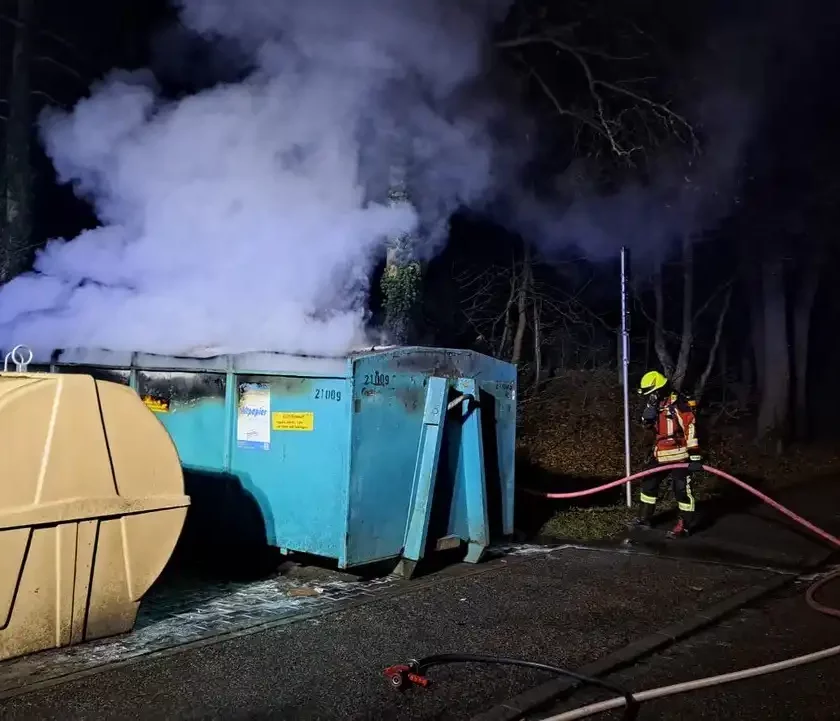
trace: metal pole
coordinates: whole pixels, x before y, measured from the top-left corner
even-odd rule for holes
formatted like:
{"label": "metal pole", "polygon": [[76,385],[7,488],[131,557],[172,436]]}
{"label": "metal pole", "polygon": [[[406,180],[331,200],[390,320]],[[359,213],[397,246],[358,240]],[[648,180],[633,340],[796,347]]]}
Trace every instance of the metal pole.
{"label": "metal pole", "polygon": [[[622,247],[621,252],[621,324],[622,346],[622,372],[624,423],[625,471],[626,476],[631,475],[630,426],[629,381],[629,324],[628,295],[628,252],[626,247]],[[628,508],[632,507],[632,494],[631,483],[629,482],[625,485],[626,493],[626,502]]]}

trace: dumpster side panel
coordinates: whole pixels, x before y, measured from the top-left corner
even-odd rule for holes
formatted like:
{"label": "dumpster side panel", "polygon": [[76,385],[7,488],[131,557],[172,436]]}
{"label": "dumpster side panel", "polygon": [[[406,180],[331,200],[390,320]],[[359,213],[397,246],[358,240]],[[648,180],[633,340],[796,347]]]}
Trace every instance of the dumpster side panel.
{"label": "dumpster side panel", "polygon": [[512,380],[490,381],[479,384],[481,399],[482,430],[486,478],[488,490],[488,509],[491,537],[513,535],[515,482],[516,408],[516,382],[515,374]]}
{"label": "dumpster side panel", "polygon": [[[513,534],[515,449],[516,433],[516,367],[509,363],[470,351],[449,350],[445,357],[460,370],[470,373],[477,382],[479,404],[477,410],[481,419],[481,441],[486,489],[489,533],[491,539]],[[449,467],[445,471],[452,480],[451,505],[447,533],[465,539],[469,538],[467,507],[464,449],[461,439],[462,429],[451,423],[447,442]]]}
{"label": "dumpster side panel", "polygon": [[258,549],[268,545],[265,514],[254,497],[245,490],[240,479],[230,473],[230,431],[226,403],[227,375],[219,372],[192,372],[138,369],[136,373],[137,392],[169,433],[176,447],[184,472],[185,489],[191,500],[184,528],[175,553],[175,561],[191,567],[204,567],[214,572],[228,565],[240,565]]}
{"label": "dumpster side panel", "polygon": [[303,552],[344,561],[349,453],[349,409],[351,405],[351,386],[348,378],[317,378],[265,375],[236,375],[236,395],[234,404],[232,471],[266,511],[266,525],[271,543],[283,549]]}
{"label": "dumpster side panel", "polygon": [[[516,369],[514,365],[475,352],[455,349],[417,348],[397,348],[357,357],[356,380],[362,384],[361,407],[366,413],[354,415],[354,464],[359,463],[365,452],[375,452],[381,460],[387,456],[389,470],[403,464],[403,474],[414,461],[407,447],[418,442],[419,434],[406,433],[403,442],[399,422],[393,418],[385,421],[367,413],[370,406],[377,408],[383,401],[365,403],[364,382],[369,380],[388,379],[384,388],[375,387],[374,400],[393,388],[400,377],[412,377],[419,384],[430,376],[445,377],[454,382],[461,378],[475,380],[478,388],[478,412],[481,418],[481,445],[490,538],[513,533],[516,402]],[[456,412],[449,412],[446,420],[429,525],[429,539],[431,544],[444,537],[470,540],[466,472],[476,460],[463,457],[466,447],[475,447],[471,440],[465,447],[464,430]],[[391,498],[392,524],[402,520],[401,498]],[[356,487],[361,475],[354,467],[351,506],[365,493]],[[361,523],[351,524],[351,529],[361,528],[358,542],[351,533],[351,547],[372,535]],[[373,439],[381,428],[387,428],[387,442],[377,445],[366,433],[371,427]],[[420,428],[422,417],[407,422],[407,429]],[[368,470],[363,481],[366,486],[371,486],[374,473]],[[377,529],[388,528],[386,519],[377,519]],[[368,511],[360,509],[366,518],[373,518]],[[383,493],[394,493],[394,489],[383,489]],[[367,464],[372,468],[375,462],[368,460]]]}
{"label": "dumpster side panel", "polygon": [[225,404],[226,376],[221,373],[172,372],[139,370],[137,374],[137,392],[165,427],[175,442],[182,465],[187,468],[204,469],[215,472],[222,472],[226,470],[225,450],[227,441],[225,430],[226,417]]}
{"label": "dumpster side panel", "polygon": [[354,364],[352,449],[348,530],[348,564],[357,565],[400,555],[403,547],[412,492],[413,478],[423,420],[426,377],[413,371],[404,371],[394,365],[392,354],[382,353],[358,358]]}

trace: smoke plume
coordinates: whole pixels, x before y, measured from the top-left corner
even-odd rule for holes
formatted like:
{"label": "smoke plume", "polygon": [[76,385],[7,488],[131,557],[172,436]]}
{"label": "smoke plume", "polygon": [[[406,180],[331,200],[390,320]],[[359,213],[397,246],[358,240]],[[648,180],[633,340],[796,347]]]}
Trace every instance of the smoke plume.
{"label": "smoke plume", "polygon": [[[423,253],[432,254],[443,240],[442,223],[460,204],[478,202],[494,188],[495,149],[488,130],[496,109],[477,88],[484,66],[489,28],[508,4],[500,0],[280,0],[179,0],[182,25],[208,41],[232,48],[249,64],[240,77],[179,100],[163,98],[150,71],[110,73],[69,113],[52,110],[41,117],[41,136],[59,177],[93,205],[102,225],[71,240],[54,239],[39,253],[33,270],[0,289],[0,348],[26,342],[40,357],[56,348],[94,348],[187,356],[259,350],[333,356],[365,343],[365,302],[371,270],[387,237],[423,229]],[[394,167],[409,176],[412,204],[389,206],[385,192]]]}
{"label": "smoke plume", "polygon": [[[647,168],[644,179],[625,182],[606,192],[590,180],[599,170],[581,159],[559,178],[549,203],[530,197],[517,204],[517,223],[527,235],[538,239],[543,254],[549,258],[574,247],[591,261],[615,260],[622,245],[630,248],[635,267],[645,274],[670,254],[682,238],[701,239],[733,212],[743,188],[748,152],[758,133],[766,111],[768,84],[779,80],[769,76],[768,64],[780,43],[789,37],[791,4],[781,0],[768,0],[757,13],[753,3],[727,0],[710,3],[702,30],[697,31],[680,67],[672,68],[673,78],[668,105],[689,122],[694,134],[694,144],[666,144],[658,151],[643,150],[634,157],[639,166]],[[793,53],[785,53],[785,60],[792,60]],[[674,6],[677,13],[685,11],[679,6]]]}
{"label": "smoke plume", "polygon": [[691,115],[695,128],[705,139],[703,151],[692,158],[684,151],[656,158],[652,163],[654,169],[647,182],[628,182],[611,192],[598,192],[588,180],[585,166],[575,165],[558,181],[558,195],[567,199],[565,206],[550,205],[530,200],[520,206],[520,224],[541,240],[541,248],[549,258],[559,250],[575,247],[593,262],[616,259],[621,246],[630,247],[635,261],[643,265],[660,260],[674,245],[676,240],[685,236],[697,239],[706,231],[713,230],[735,205],[743,176],[744,150],[754,130],[755,96],[719,90],[703,97],[702,104],[696,104]]}

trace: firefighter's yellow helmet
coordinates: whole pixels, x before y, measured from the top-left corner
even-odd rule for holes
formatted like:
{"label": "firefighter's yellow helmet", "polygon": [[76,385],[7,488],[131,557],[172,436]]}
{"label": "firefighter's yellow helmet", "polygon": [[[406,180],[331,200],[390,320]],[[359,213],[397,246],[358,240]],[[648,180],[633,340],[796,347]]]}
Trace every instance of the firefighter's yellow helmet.
{"label": "firefighter's yellow helmet", "polygon": [[640,382],[638,392],[642,395],[648,395],[653,392],[662,388],[667,384],[667,379],[663,374],[658,371],[648,371],[643,376]]}

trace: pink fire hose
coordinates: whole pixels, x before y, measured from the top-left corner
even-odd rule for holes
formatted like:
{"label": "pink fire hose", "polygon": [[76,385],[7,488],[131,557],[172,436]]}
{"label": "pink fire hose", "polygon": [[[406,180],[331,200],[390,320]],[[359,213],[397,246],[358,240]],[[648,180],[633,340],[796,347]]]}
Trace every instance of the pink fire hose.
{"label": "pink fire hose", "polygon": [[[614,709],[625,707],[625,718],[636,718],[640,702],[720,685],[800,666],[840,655],[840,644],[826,649],[776,662],[725,674],[634,693],[614,685],[613,690],[621,695],[609,700],[599,702],[544,718],[542,721],[574,721]],[[422,672],[425,668],[446,663],[465,662],[503,664],[536,668],[573,678],[590,685],[608,687],[609,681],[583,676],[558,667],[523,660],[470,654],[444,654],[429,657],[403,665],[389,667],[384,672],[397,689],[409,683],[427,687],[428,681]],[[742,488],[836,548],[840,548],[840,539],[813,524],[750,485],[725,472],[710,466],[702,465],[703,470],[716,475]],[[561,493],[549,493],[527,488],[520,489],[531,495],[548,499],[568,500],[590,496],[660,472],[689,467],[689,463],[674,463],[645,470],[611,482],[580,491]],[[831,616],[840,617],[840,610],[825,605],[816,600],[816,593],[831,581],[840,578],[840,570],[834,570],[810,586],[805,599],[812,609]]]}
{"label": "pink fire hose", "polygon": [[[640,702],[720,685],[800,666],[840,655],[840,645],[777,662],[720,675],[648,690],[630,695],[635,705]],[[778,502],[732,475],[713,467],[703,465],[703,469],[724,479],[745,490],[836,548],[840,548],[840,539],[803,518]],[[523,489],[527,494],[550,499],[574,499],[596,494],[659,472],[688,467],[689,463],[675,463],[648,469],[606,484],[576,492],[560,493],[546,493],[527,488]],[[542,719],[542,721],[573,721],[625,706],[629,703],[623,695],[608,701],[599,702]],[[807,589],[806,602],[811,609],[840,619],[840,610],[820,603],[816,598],[816,593],[833,580],[840,578],[840,570],[834,570],[814,583]]]}
{"label": "pink fire hose", "polygon": [[[741,480],[725,472],[711,466],[703,465],[704,470],[720,477],[747,491],[768,505],[823,539],[836,548],[840,548],[840,539],[815,525],[755,488]],[[564,493],[547,493],[527,488],[522,489],[528,494],[549,499],[562,499],[566,500],[584,497],[609,490],[618,486],[661,472],[688,467],[689,463],[675,463],[660,466],[635,473],[621,479],[598,486],[580,491]]]}

